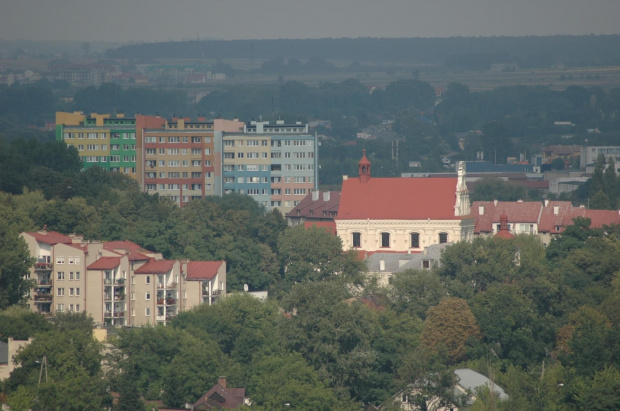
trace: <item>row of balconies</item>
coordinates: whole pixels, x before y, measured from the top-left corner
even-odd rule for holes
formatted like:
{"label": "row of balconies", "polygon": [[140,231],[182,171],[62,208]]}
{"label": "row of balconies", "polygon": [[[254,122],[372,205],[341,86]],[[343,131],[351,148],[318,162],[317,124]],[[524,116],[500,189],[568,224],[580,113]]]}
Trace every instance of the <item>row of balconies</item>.
{"label": "row of balconies", "polygon": [[[124,301],[125,299],[125,295],[123,294],[116,294],[118,295],[114,295],[113,300],[116,301]],[[110,294],[104,294],[104,301],[112,301],[112,295]]]}
{"label": "row of balconies", "polygon": [[112,311],[108,311],[104,312],[104,317],[114,317],[116,318],[125,316],[125,311],[118,311],[110,312]]}
{"label": "row of balconies", "polygon": [[176,299],[172,298],[158,298],[156,302],[157,305],[175,305],[176,303]]}
{"label": "row of balconies", "polygon": [[203,296],[207,296],[211,295],[212,296],[217,296],[221,295],[222,290],[211,290],[211,294],[209,294],[209,290],[207,289],[202,289],[202,294]]}

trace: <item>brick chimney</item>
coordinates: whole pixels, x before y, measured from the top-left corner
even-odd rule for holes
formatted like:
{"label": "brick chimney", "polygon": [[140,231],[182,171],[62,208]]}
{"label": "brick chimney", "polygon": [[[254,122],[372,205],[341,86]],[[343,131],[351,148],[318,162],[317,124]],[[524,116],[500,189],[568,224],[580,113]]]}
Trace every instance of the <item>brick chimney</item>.
{"label": "brick chimney", "polygon": [[226,383],[226,377],[224,376],[220,376],[218,379],[218,384],[222,386],[223,388],[227,388]]}

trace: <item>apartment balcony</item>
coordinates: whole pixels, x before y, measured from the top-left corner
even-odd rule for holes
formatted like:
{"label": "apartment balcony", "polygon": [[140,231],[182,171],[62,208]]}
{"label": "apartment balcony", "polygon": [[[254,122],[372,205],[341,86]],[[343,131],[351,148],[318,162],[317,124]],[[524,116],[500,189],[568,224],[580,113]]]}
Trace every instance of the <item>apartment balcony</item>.
{"label": "apartment balcony", "polygon": [[35,268],[35,272],[47,272],[52,270],[53,269],[53,265],[52,263],[44,262],[36,262],[34,268]]}
{"label": "apartment balcony", "polygon": [[167,298],[166,301],[166,305],[176,305],[176,299],[172,298]]}
{"label": "apartment balcony", "polygon": [[47,318],[51,317],[52,316],[52,312],[50,311],[37,311],[38,314],[42,315]]}
{"label": "apartment balcony", "polygon": [[51,303],[53,300],[53,295],[49,294],[38,294],[34,296],[34,301],[38,303]]}
{"label": "apartment balcony", "polygon": [[111,294],[104,294],[104,301],[112,301],[112,297]]}
{"label": "apartment balcony", "polygon": [[125,279],[123,278],[117,278],[119,279],[115,279],[115,285],[124,285]]}
{"label": "apartment balcony", "polygon": [[161,298],[158,298],[156,302],[157,305],[164,305],[165,303],[165,299]]}
{"label": "apartment balcony", "polygon": [[106,317],[111,318],[113,315],[114,314],[110,311],[105,311],[104,313],[104,317]]}
{"label": "apartment balcony", "polygon": [[37,286],[47,288],[52,287],[54,281],[49,278],[43,278],[37,280]]}
{"label": "apartment balcony", "polygon": [[112,285],[113,282],[112,279],[106,278],[104,280],[104,285]]}
{"label": "apartment balcony", "polygon": [[209,295],[209,290],[207,289],[203,289],[202,291],[202,295],[206,297],[209,296],[220,296],[222,291],[223,290],[211,290],[211,292]]}
{"label": "apartment balcony", "polygon": [[120,295],[115,295],[114,297],[114,301],[124,301],[125,299],[125,295],[123,294],[118,294]]}
{"label": "apartment balcony", "polygon": [[158,289],[176,289],[177,285],[179,285],[175,282],[173,282],[168,284],[162,283],[158,283],[157,286]]}
{"label": "apartment balcony", "polygon": [[116,312],[116,310],[113,314],[113,317],[117,318],[120,317],[124,317],[125,313],[124,311],[120,311]]}

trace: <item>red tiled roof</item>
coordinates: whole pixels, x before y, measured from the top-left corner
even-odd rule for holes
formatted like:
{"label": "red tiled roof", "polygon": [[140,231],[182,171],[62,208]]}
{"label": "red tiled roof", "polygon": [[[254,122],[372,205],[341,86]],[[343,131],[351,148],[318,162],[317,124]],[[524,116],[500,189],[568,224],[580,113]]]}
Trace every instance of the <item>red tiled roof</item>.
{"label": "red tiled roof", "polygon": [[108,241],[103,244],[103,248],[108,251],[117,252],[120,250],[127,250],[129,254],[129,261],[137,261],[148,260],[150,258],[141,253],[149,252],[139,245],[127,240],[123,241]]}
{"label": "red tiled roof", "polygon": [[52,245],[61,243],[62,244],[72,244],[72,239],[68,236],[64,235],[54,231],[48,231],[44,232],[30,232],[26,233],[33,237],[39,242],[40,242]]}
{"label": "red tiled roof", "polygon": [[339,210],[337,220],[364,219],[382,220],[386,219],[407,220],[445,219],[459,219],[455,215],[454,207],[456,200],[457,178],[371,178],[365,184],[356,176],[343,181]]}
{"label": "red tiled roof", "polygon": [[101,270],[112,269],[119,266],[120,264],[121,257],[101,257],[86,268],[89,270]]}
{"label": "red tiled roof", "polygon": [[[564,226],[573,224],[573,219],[578,216],[583,216],[582,213],[586,209],[574,208],[570,202],[564,201],[551,201],[544,207],[542,207],[538,230],[541,232],[549,232],[556,233],[564,231]],[[561,229],[556,230],[557,226]]]}
{"label": "red tiled roof", "polygon": [[304,228],[309,228],[313,226],[325,228],[327,230],[332,234],[336,234],[336,225],[334,221],[308,221],[304,222]]}
{"label": "red tiled roof", "polygon": [[167,260],[161,259],[163,260],[152,260],[146,263],[134,271],[135,274],[163,274],[169,272],[173,267],[176,261],[177,260]]}
{"label": "red tiled roof", "polygon": [[214,278],[220,268],[225,262],[223,261],[190,261],[187,265],[187,280],[210,280]]}
{"label": "red tiled roof", "polygon": [[591,222],[590,227],[595,228],[601,228],[605,225],[620,224],[620,211],[616,210],[585,210],[585,217],[590,218]]}
{"label": "red tiled roof", "polygon": [[[471,210],[471,214],[475,219],[475,233],[488,232],[493,232],[493,225],[500,222],[501,213],[506,213],[511,223],[538,223],[543,205],[541,202],[498,202],[496,205],[494,201],[477,201],[472,204]],[[483,215],[480,214],[480,207],[484,207]]]}

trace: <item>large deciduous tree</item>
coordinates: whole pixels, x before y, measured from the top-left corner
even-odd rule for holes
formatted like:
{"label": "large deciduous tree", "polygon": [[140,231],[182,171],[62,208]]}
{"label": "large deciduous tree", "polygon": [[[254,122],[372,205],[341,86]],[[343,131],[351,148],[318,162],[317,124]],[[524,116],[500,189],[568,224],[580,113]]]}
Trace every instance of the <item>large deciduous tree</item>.
{"label": "large deciduous tree", "polygon": [[30,257],[29,251],[25,241],[19,236],[19,232],[13,227],[10,221],[0,217],[0,309],[4,309],[12,305],[23,302],[30,289],[30,283],[26,278],[27,274],[34,263],[34,259]]}
{"label": "large deciduous tree", "polygon": [[451,362],[457,362],[465,357],[467,347],[467,343],[470,338],[476,339],[480,339],[480,330],[477,324],[476,319],[472,313],[466,301],[459,298],[449,297],[443,299],[438,305],[430,308],[427,312],[422,335],[421,340],[425,347],[434,352],[438,352],[444,350]]}

